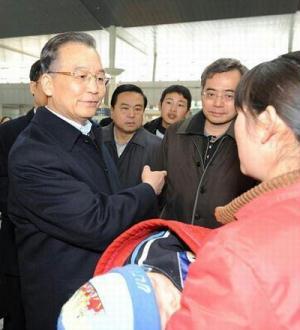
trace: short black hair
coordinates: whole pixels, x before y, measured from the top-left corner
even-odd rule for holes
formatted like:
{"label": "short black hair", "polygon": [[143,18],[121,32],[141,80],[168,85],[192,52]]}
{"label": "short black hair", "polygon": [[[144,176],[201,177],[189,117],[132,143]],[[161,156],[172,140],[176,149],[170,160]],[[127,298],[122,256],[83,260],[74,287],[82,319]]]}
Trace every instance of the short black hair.
{"label": "short black hair", "polygon": [[50,69],[51,65],[57,58],[59,49],[66,44],[71,42],[76,43],[80,43],[85,45],[96,50],[96,43],[94,38],[90,35],[84,32],[66,32],[57,35],[48,40],[41,52],[41,56],[40,57],[42,69],[43,73],[47,73]]}
{"label": "short black hair", "polygon": [[40,59],[39,61],[38,59],[37,61],[33,63],[31,67],[29,76],[30,80],[31,81],[35,82],[38,81],[42,74],[41,63]]}
{"label": "short black hair", "polygon": [[202,89],[203,89],[206,83],[207,79],[212,78],[213,75],[217,73],[230,72],[228,71],[238,70],[242,76],[248,71],[247,67],[242,64],[239,60],[232,58],[220,58],[212,63],[206,67],[201,76],[201,85]]}
{"label": "short black hair", "polygon": [[123,85],[119,85],[114,91],[111,98],[111,107],[114,108],[114,107],[117,102],[118,95],[124,92],[134,92],[142,95],[144,100],[144,109],[146,108],[147,104],[147,98],[145,94],[143,92],[141,88],[135,85],[131,84],[121,84]]}
{"label": "short black hair", "polygon": [[192,97],[189,89],[186,87],[182,85],[172,85],[168,87],[162,92],[162,94],[160,100],[160,105],[163,102],[167,94],[172,93],[177,93],[181,95],[187,100],[187,104],[188,110],[190,109],[191,105]]}

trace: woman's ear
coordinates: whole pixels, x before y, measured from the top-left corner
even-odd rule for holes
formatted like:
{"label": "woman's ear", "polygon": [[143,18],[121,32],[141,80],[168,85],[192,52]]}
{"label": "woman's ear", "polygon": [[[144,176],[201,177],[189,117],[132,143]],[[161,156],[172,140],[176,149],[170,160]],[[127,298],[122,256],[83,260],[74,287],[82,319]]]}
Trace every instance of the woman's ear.
{"label": "woman's ear", "polygon": [[261,143],[264,144],[269,141],[270,138],[276,133],[277,133],[278,121],[278,116],[276,110],[273,106],[269,105],[268,105],[264,111],[258,116]]}
{"label": "woman's ear", "polygon": [[53,81],[51,75],[46,73],[47,74],[43,74],[41,78],[41,82],[42,88],[44,92],[48,97],[52,96],[53,92]]}

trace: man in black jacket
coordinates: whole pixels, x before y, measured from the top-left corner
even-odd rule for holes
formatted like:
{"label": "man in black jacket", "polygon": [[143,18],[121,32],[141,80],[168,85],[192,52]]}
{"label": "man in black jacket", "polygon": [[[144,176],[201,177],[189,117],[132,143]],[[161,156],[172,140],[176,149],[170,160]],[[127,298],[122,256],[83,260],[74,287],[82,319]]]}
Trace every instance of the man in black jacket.
{"label": "man in black jacket", "polygon": [[14,230],[14,226],[8,217],[7,212],[8,182],[7,164],[9,151],[20,133],[27,127],[34,115],[34,113],[38,107],[43,106],[47,104],[47,98],[42,89],[40,79],[42,73],[41,68],[40,59],[31,66],[29,77],[30,79],[30,90],[33,96],[34,106],[26,115],[10,121],[0,126],[0,209],[2,216],[2,221],[0,233],[0,255],[1,261],[0,266],[3,277],[3,293],[1,293],[1,304],[3,304],[4,330],[20,330],[25,329],[23,306],[21,301],[19,271],[17,259]]}
{"label": "man in black jacket", "polygon": [[27,330],[52,330],[56,328],[57,318],[61,307],[74,291],[92,276],[98,258],[113,239],[132,225],[144,219],[155,217],[158,213],[157,196],[164,185],[165,171],[155,173],[145,166],[142,175],[142,183],[136,186],[120,192],[114,163],[103,144],[101,127],[93,124],[90,120],[94,115],[106,92],[106,86],[109,80],[104,71],[95,41],[89,34],[81,32],[66,32],[52,37],[43,48],[41,54],[42,75],[41,80],[43,89],[48,98],[47,106],[39,109],[29,125],[19,136],[9,155],[9,202],[8,209],[10,218],[16,226],[15,230],[21,279],[21,288],[24,305]]}
{"label": "man in black jacket", "polygon": [[204,71],[201,77],[202,96],[201,97],[203,110],[183,121],[170,126],[167,130],[163,142],[162,154],[163,168],[168,171],[166,197],[166,203],[161,216],[162,218],[173,219],[210,228],[221,226],[215,219],[214,213],[216,206],[225,205],[250,188],[255,184],[254,180],[242,174],[240,170],[240,165],[234,133],[234,123],[236,115],[236,110],[234,104],[234,96],[235,90],[242,76],[248,70],[238,60],[227,58],[221,58],[208,66]]}

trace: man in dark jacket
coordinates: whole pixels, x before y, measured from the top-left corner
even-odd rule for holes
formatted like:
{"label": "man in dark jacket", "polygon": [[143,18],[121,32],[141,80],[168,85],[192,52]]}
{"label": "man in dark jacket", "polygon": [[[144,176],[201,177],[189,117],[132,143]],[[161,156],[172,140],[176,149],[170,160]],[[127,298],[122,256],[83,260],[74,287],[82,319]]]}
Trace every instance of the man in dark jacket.
{"label": "man in dark jacket", "polygon": [[214,228],[220,225],[215,219],[214,211],[217,206],[226,204],[239,195],[253,186],[255,181],[241,174],[236,143],[234,136],[234,120],[236,116],[236,110],[234,106],[234,93],[239,82],[246,69],[240,62],[234,59],[224,58],[214,62],[205,69],[201,77],[202,97],[203,110],[182,122],[170,126],[166,133],[163,141],[162,152],[163,168],[168,171],[167,188],[165,193],[166,203],[161,216],[162,218],[173,219],[210,228]]}
{"label": "man in dark jacket", "polygon": [[113,93],[111,100],[111,117],[114,122],[103,128],[103,140],[114,161],[117,166],[122,188],[127,188],[141,183],[141,174],[144,166],[149,165],[151,169],[157,169],[157,161],[161,143],[161,139],[145,130],[142,126],[144,112],[147,105],[147,99],[143,92],[138,86],[130,84],[124,84],[117,87]]}
{"label": "man in dark jacket", "polygon": [[52,330],[56,328],[56,322],[60,308],[73,292],[92,276],[97,260],[106,247],[115,237],[138,221],[158,215],[157,197],[164,183],[165,172],[153,172],[146,166],[142,174],[142,183],[136,186],[118,193],[119,185],[114,164],[102,142],[101,127],[93,125],[89,119],[95,115],[98,106],[105,94],[108,79],[105,75],[94,40],[89,34],[78,32],[67,32],[55,36],[48,41],[41,52],[41,61],[43,73],[41,80],[43,89],[48,98],[47,107],[40,108],[26,129],[20,134],[9,155],[9,215],[16,227],[16,238],[21,279],[22,298],[24,305],[27,330]]}
{"label": "man in dark jacket", "polygon": [[188,115],[190,110],[191,106],[192,97],[189,89],[184,86],[180,85],[171,85],[165,89],[162,93],[159,104],[159,109],[161,113],[161,117],[155,119],[145,124],[144,128],[153,134],[163,138],[166,130],[170,125],[182,120]]}
{"label": "man in dark jacket", "polygon": [[34,113],[38,107],[43,106],[47,104],[47,97],[44,93],[41,87],[40,78],[42,73],[40,59],[31,66],[30,75],[30,90],[33,96],[34,106],[26,115],[10,121],[0,126],[0,209],[2,216],[2,223],[0,233],[0,258],[1,260],[0,267],[3,274],[3,293],[1,293],[1,303],[5,309],[4,316],[4,330],[20,330],[25,329],[23,306],[21,300],[19,277],[19,270],[17,262],[17,255],[15,241],[14,226],[8,217],[7,212],[8,184],[8,175],[7,170],[8,155],[11,148],[20,133],[27,127],[34,115]]}

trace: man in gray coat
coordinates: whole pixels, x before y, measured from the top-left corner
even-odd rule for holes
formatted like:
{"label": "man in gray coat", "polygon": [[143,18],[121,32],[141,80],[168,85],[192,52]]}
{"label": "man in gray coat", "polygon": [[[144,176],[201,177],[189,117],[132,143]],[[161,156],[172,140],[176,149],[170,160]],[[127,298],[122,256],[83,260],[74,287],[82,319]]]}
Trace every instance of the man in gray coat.
{"label": "man in gray coat", "polygon": [[142,127],[144,111],[147,105],[147,99],[142,90],[138,86],[130,84],[124,84],[117,87],[114,92],[111,99],[111,117],[114,122],[103,128],[103,140],[109,151],[118,169],[121,184],[122,188],[127,188],[141,183],[141,174],[144,166],[149,165],[151,169],[156,169],[158,156],[162,139],[152,134]]}

